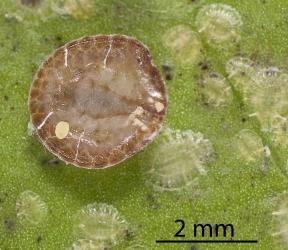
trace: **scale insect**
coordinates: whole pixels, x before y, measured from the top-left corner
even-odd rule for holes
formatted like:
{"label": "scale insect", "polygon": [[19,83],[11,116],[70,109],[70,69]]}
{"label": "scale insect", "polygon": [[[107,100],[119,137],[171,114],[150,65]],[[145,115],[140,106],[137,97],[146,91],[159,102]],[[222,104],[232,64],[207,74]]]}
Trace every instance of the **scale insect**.
{"label": "scale insect", "polygon": [[159,72],[152,62],[151,56],[147,48],[140,42],[133,38],[121,35],[101,35],[92,37],[85,37],[66,44],[55,51],[40,67],[31,86],[29,98],[29,107],[31,124],[43,145],[52,153],[65,162],[79,167],[99,169],[114,165],[126,159],[144,148],[160,131],[167,107],[167,98],[165,84]]}

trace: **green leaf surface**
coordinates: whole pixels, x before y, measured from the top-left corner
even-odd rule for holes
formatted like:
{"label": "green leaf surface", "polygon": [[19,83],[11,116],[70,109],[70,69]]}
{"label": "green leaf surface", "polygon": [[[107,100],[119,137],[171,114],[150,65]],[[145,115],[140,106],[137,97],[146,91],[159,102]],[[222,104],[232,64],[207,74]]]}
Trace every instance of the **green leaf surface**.
{"label": "green leaf surface", "polygon": [[[0,249],[68,249],[78,237],[73,233],[74,217],[80,209],[95,202],[110,204],[116,208],[130,226],[130,230],[121,242],[111,249],[125,249],[136,244],[145,246],[149,249],[214,249],[246,249],[277,250],[286,248],[288,234],[278,232],[288,230],[288,216],[278,219],[271,213],[278,211],[285,199],[288,175],[286,165],[288,149],[285,145],[285,130],[280,143],[276,143],[271,134],[264,131],[262,119],[249,115],[258,112],[249,101],[250,96],[257,96],[252,87],[248,99],[238,87],[237,80],[230,78],[224,67],[228,60],[237,56],[247,57],[260,67],[277,67],[283,72],[287,72],[288,36],[288,4],[286,0],[206,0],[81,0],[68,1],[77,9],[71,12],[64,1],[47,0],[33,6],[21,4],[20,0],[1,0],[0,8]],[[214,159],[205,166],[207,174],[199,177],[197,187],[184,193],[158,192],[151,187],[148,173],[153,158],[163,135],[159,137],[143,151],[118,165],[101,171],[81,169],[59,162],[51,162],[52,157],[35,138],[28,135],[27,126],[29,119],[27,103],[30,86],[39,64],[60,45],[83,36],[118,33],[136,37],[149,48],[155,63],[161,71],[163,64],[170,64],[172,79],[166,81],[169,97],[169,107],[164,126],[173,130],[201,132],[212,143],[215,153]],[[196,22],[197,16],[202,7],[212,3],[220,3],[232,6],[241,16],[243,24],[238,33],[240,39],[228,41],[219,44],[212,42],[199,32]],[[258,240],[258,244],[155,244],[157,239],[174,239],[174,235],[180,228],[174,221],[180,218],[187,223],[183,232],[187,239],[193,239],[193,223],[234,224],[234,240]],[[193,61],[183,62],[183,56],[165,44],[166,34],[178,25],[183,25],[195,33],[202,47],[201,54]],[[46,204],[48,209],[46,219],[36,225],[23,224],[16,215],[16,203],[19,195],[27,190],[37,193]],[[244,128],[254,132],[271,151],[271,155],[266,159],[264,167],[256,161],[239,158],[235,137]],[[199,84],[207,72],[221,74],[231,89],[232,100],[224,105],[215,106],[203,100],[203,90]],[[246,152],[247,156],[254,154],[250,149]],[[208,64],[208,69],[203,68],[203,63]],[[275,92],[266,98],[273,98]]]}

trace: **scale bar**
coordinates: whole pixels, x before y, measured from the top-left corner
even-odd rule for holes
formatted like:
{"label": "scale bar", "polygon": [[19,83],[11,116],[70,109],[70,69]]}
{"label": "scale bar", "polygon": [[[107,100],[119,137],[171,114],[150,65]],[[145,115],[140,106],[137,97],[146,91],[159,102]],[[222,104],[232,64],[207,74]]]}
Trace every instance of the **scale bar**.
{"label": "scale bar", "polygon": [[240,244],[247,243],[245,244],[254,243],[258,243],[258,240],[156,240],[156,243],[219,243],[238,244],[236,243]]}

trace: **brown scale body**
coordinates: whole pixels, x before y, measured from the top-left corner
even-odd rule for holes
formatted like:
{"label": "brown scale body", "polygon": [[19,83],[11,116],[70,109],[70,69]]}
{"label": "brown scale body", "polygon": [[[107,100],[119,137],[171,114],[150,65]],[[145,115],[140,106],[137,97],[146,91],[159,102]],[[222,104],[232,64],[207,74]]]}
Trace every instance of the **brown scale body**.
{"label": "brown scale body", "polygon": [[[140,150],[155,137],[159,131],[166,112],[167,104],[167,99],[164,81],[153,63],[148,49],[137,40],[126,36],[116,35],[102,35],[91,37],[86,37],[69,43],[57,49],[41,66],[36,74],[30,90],[29,106],[31,121],[41,141],[48,150],[64,161],[80,167],[89,168],[103,168],[117,164]],[[67,126],[61,132],[64,138],[58,136],[57,130],[64,122]]]}

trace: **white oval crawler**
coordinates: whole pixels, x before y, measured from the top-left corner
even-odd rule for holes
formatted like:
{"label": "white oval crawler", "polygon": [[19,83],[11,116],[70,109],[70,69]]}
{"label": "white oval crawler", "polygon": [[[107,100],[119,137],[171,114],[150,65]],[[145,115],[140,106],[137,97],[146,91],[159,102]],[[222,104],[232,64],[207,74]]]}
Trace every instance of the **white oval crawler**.
{"label": "white oval crawler", "polygon": [[201,53],[202,45],[200,39],[199,39],[197,34],[191,30],[188,26],[180,25],[173,27],[166,32],[163,37],[163,41],[166,47],[170,48],[172,51],[176,59],[180,62],[185,64],[188,63],[194,63],[199,61],[202,56],[202,51]]}
{"label": "white oval crawler", "polygon": [[225,68],[229,76],[229,78],[233,77],[238,76],[238,74],[242,76],[245,75],[246,75],[250,76],[253,71],[254,65],[255,63],[251,60],[249,58],[241,57],[235,57],[233,58],[232,58],[226,63]]}
{"label": "white oval crawler", "polygon": [[257,112],[257,116],[261,123],[263,129],[268,131],[272,131],[274,126],[278,126],[277,124],[279,120],[278,117],[287,117],[288,103],[287,99],[288,93],[288,75],[281,73],[273,71],[274,73],[267,76],[267,72],[264,74],[262,70],[258,78],[254,93],[250,95],[249,99],[249,103],[254,109]]}
{"label": "white oval crawler", "polygon": [[237,10],[228,5],[224,4],[211,4],[203,7],[199,12],[196,18],[196,24],[198,28],[199,33],[201,33],[205,35],[209,41],[217,43],[227,42],[228,41],[239,38],[239,31],[243,23],[241,16]]}
{"label": "white oval crawler", "polygon": [[228,104],[232,101],[232,91],[230,85],[229,85],[224,77],[216,73],[205,74],[204,76],[199,83],[199,91],[204,102],[216,107],[223,106],[224,106]]}
{"label": "white oval crawler", "polygon": [[250,117],[256,117],[260,123],[262,132],[269,136],[275,146],[279,146],[283,148],[288,148],[288,115],[287,117],[288,111],[288,74],[277,67],[273,66],[265,67],[261,67],[256,65],[248,59],[244,59],[239,57],[237,58],[233,58],[226,63],[226,70],[236,88],[242,92],[244,101],[254,110],[251,112]]}
{"label": "white oval crawler", "polygon": [[151,162],[151,168],[148,173],[150,183],[156,191],[180,191],[193,189],[197,184],[198,178],[202,175],[206,175],[206,171],[205,168],[206,164],[212,160],[214,152],[211,142],[203,137],[202,133],[195,133],[189,130],[183,131],[166,129],[166,130],[163,134],[163,139],[153,153],[153,156]]}
{"label": "white oval crawler", "polygon": [[109,245],[115,244],[123,238],[127,224],[125,220],[121,216],[116,208],[111,205],[109,205],[102,203],[94,203],[86,206],[80,210],[77,214],[75,218],[75,222],[74,227],[75,236],[80,239],[84,239],[98,242]]}
{"label": "white oval crawler", "polygon": [[257,73],[258,68],[257,67],[253,61],[248,58],[242,57],[236,57],[232,58],[226,63],[225,68],[229,78],[237,90],[242,92],[244,100],[245,99],[246,100],[251,93],[252,91],[252,94],[256,84],[254,81],[254,78]]}
{"label": "white oval crawler", "polygon": [[16,202],[16,214],[18,218],[21,223],[26,224],[36,225],[43,221],[44,219],[47,215],[48,209],[46,204],[41,198],[39,195],[29,190],[27,190],[20,194]]}
{"label": "white oval crawler", "polygon": [[244,160],[247,164],[253,162],[262,162],[265,156],[265,151],[267,151],[267,148],[265,148],[259,135],[258,135],[253,131],[248,129],[244,129],[235,135],[233,142],[233,146],[238,159]]}

